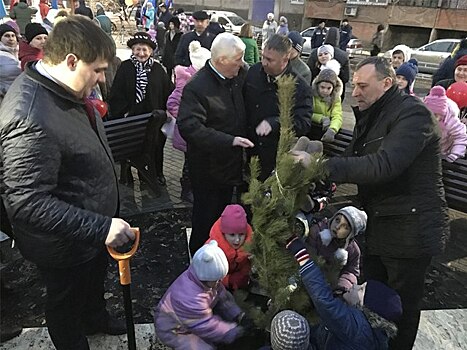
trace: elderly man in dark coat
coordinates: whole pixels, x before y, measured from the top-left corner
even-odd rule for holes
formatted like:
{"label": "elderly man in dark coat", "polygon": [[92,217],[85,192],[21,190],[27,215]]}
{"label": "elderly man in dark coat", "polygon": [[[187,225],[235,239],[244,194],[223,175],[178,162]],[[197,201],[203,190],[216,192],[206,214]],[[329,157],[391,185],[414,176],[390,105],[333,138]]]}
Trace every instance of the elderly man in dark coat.
{"label": "elderly man in dark coat", "polygon": [[244,73],[242,72],[245,44],[237,37],[229,33],[222,33],[217,36],[212,45],[211,58],[202,69],[197,72],[184,88],[177,121],[181,136],[187,141],[187,158],[194,199],[192,219],[192,232],[189,244],[192,257],[208,238],[211,227],[220,216],[226,205],[231,204],[234,188],[242,184],[243,148],[248,148],[254,145],[246,137],[246,119],[242,91]]}

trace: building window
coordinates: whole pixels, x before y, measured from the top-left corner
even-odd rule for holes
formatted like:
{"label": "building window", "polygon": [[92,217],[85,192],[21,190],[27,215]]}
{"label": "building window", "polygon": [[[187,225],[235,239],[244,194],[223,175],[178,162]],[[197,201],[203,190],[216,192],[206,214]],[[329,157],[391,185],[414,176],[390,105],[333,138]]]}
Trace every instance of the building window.
{"label": "building window", "polygon": [[303,5],[304,4],[304,0],[290,0],[290,3],[293,4]]}
{"label": "building window", "polygon": [[387,6],[389,2],[389,0],[347,0],[347,4],[350,5],[370,5],[383,6]]}

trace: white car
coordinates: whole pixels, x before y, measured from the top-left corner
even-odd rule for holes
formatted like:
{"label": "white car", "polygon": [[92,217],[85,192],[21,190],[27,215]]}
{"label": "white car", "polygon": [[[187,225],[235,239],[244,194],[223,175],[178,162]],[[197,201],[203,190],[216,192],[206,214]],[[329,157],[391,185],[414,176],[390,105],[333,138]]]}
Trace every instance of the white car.
{"label": "white car", "polygon": [[209,16],[213,15],[213,14],[217,15],[219,24],[223,26],[226,31],[238,35],[242,26],[246,21],[235,13],[226,11],[206,10]]}
{"label": "white car", "polygon": [[[450,55],[456,46],[462,39],[439,39],[412,50],[411,58],[415,58],[418,62],[418,66],[419,72],[424,73],[434,73],[438,69],[441,62]],[[391,59],[392,51],[394,50],[388,50],[384,55],[385,58]]]}

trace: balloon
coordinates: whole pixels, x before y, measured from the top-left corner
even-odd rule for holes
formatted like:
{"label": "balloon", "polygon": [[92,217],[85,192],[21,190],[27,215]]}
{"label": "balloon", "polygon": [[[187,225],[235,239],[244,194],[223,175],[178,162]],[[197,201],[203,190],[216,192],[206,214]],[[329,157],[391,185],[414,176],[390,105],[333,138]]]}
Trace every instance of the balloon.
{"label": "balloon", "polygon": [[449,86],[446,92],[447,97],[454,101],[458,105],[459,109],[463,109],[463,108],[467,107],[467,83],[463,82],[455,82]]}
{"label": "balloon", "polygon": [[101,118],[103,118],[107,115],[108,109],[107,103],[101,100],[97,99],[90,99],[91,102],[94,107],[98,112],[100,114]]}

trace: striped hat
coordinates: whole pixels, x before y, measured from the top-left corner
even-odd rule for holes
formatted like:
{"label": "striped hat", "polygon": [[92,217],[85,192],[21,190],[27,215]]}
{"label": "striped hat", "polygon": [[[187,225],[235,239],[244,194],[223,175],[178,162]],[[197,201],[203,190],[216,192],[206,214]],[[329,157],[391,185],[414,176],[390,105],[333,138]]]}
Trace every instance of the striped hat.
{"label": "striped hat", "polygon": [[307,350],[310,346],[310,328],[306,319],[296,312],[289,310],[284,310],[275,315],[271,323],[271,346],[273,350]]}

